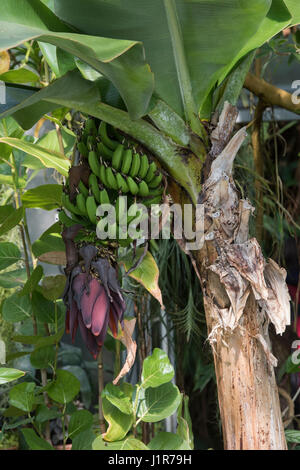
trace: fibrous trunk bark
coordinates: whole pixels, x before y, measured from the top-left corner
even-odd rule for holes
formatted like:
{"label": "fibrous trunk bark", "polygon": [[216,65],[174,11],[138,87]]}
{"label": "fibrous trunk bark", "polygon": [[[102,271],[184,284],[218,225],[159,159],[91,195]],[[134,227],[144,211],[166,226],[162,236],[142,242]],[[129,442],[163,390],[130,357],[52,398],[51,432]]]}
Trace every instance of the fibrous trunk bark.
{"label": "fibrous trunk bark", "polygon": [[220,119],[219,124],[212,135],[212,148],[210,152],[210,168],[198,202],[204,204],[205,212],[203,247],[198,251],[191,253],[197,268],[203,291],[205,309],[208,331],[208,338],[213,350],[225,449],[285,450],[286,444],[274,369],[277,362],[272,354],[268,334],[268,327],[270,320],[274,325],[277,333],[282,334],[290,320],[289,296],[285,282],[285,272],[272,260],[266,261],[263,257],[260,246],[255,238],[249,239],[248,232],[248,222],[253,209],[249,201],[240,199],[232,177],[232,165],[236,154],[246,134],[245,129],[241,129],[228,143],[230,133],[234,123],[234,113],[230,106],[226,105]]}

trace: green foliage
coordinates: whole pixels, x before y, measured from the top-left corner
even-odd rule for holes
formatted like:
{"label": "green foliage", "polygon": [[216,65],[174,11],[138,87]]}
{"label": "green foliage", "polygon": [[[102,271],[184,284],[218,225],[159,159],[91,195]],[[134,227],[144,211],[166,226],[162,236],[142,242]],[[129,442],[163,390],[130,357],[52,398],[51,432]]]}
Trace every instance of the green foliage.
{"label": "green foliage", "polygon": [[80,383],[78,379],[74,375],[67,371],[63,370],[57,370],[56,378],[47,388],[47,392],[51,399],[57,402],[65,405],[73,400],[79,392],[80,388]]}
{"label": "green foliage", "polygon": [[18,370],[10,368],[6,368],[2,367],[0,369],[0,385],[16,380],[21,377],[25,375],[25,372]]}

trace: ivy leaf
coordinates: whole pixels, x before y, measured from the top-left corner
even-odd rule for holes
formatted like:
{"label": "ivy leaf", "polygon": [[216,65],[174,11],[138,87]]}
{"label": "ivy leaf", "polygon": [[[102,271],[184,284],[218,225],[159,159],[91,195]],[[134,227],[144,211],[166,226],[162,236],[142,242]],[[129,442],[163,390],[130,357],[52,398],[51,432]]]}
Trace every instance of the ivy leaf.
{"label": "ivy leaf", "polygon": [[46,441],[38,436],[33,429],[32,429],[27,428],[22,430],[25,439],[27,444],[31,450],[54,450],[54,449],[51,445],[51,444]]}
{"label": "ivy leaf", "polygon": [[2,224],[0,228],[0,236],[4,235],[6,233],[19,224],[23,217],[24,209],[23,207],[20,207],[8,216]]}
{"label": "ivy leaf", "polygon": [[23,383],[16,385],[10,390],[9,395],[9,401],[11,405],[22,410],[27,412],[31,412],[33,408],[35,401],[35,390],[36,386],[34,382],[23,382]]}
{"label": "ivy leaf", "polygon": [[66,282],[66,277],[63,275],[57,275],[55,276],[48,276],[43,278],[42,285],[42,293],[45,298],[52,301],[56,300],[62,297],[64,290]]}
{"label": "ivy leaf", "polygon": [[177,409],[180,404],[181,400],[180,392],[176,386],[169,382],[155,388],[150,387],[146,389],[141,388],[139,393],[138,416],[143,422],[157,422],[173,414]]}
{"label": "ivy leaf", "polygon": [[179,435],[168,432],[160,432],[149,442],[148,446],[150,450],[190,450],[188,443],[183,440]]}
{"label": "ivy leaf", "polygon": [[62,337],[64,333],[64,328],[60,330],[55,335],[47,336],[47,337],[35,335],[35,336],[18,335],[13,337],[13,341],[23,343],[23,344],[34,345],[37,347],[41,347],[53,344],[59,342]]}
{"label": "ivy leaf", "polygon": [[116,386],[109,382],[105,387],[102,393],[102,397],[104,397],[112,404],[118,408],[122,412],[126,414],[132,414],[133,410],[132,405],[132,399],[133,389],[132,385],[127,383],[123,383],[119,386]]}
{"label": "ivy leaf", "polygon": [[93,416],[89,411],[85,410],[79,410],[77,411],[71,415],[71,418],[69,423],[68,434],[69,439],[73,439],[81,433],[92,427],[93,421]]}
{"label": "ivy leaf", "polygon": [[149,448],[141,441],[135,438],[129,436],[129,437],[121,441],[109,442],[104,441],[101,436],[99,436],[94,440],[93,445],[93,450],[145,450],[149,450]]}
{"label": "ivy leaf", "polygon": [[142,387],[145,389],[149,387],[157,387],[167,382],[171,381],[174,375],[174,370],[172,366],[166,353],[159,348],[155,348],[151,356],[149,356],[144,360],[143,365],[141,383]]}
{"label": "ivy leaf", "polygon": [[[155,260],[150,252],[148,251],[142,261],[140,265],[133,271],[128,275],[144,286],[150,293],[154,298],[156,298],[163,308],[165,307],[163,305],[161,291],[158,285],[159,274],[159,270]],[[130,252],[120,259],[120,263],[125,266],[126,271],[133,267],[143,254],[144,248],[138,248],[136,251],[136,255],[134,259],[132,259],[132,252]]]}
{"label": "ivy leaf", "polygon": [[38,348],[31,353],[30,357],[30,361],[33,367],[37,369],[45,369],[49,367],[49,364],[54,364],[56,352],[53,346],[50,345],[48,346]]}
{"label": "ivy leaf", "polygon": [[1,242],[0,245],[0,270],[2,270],[15,263],[20,260],[21,256],[21,254],[19,248],[14,244],[10,242]]}
{"label": "ivy leaf", "polygon": [[4,273],[0,274],[0,286],[7,289],[18,287],[23,284],[26,280],[27,278],[26,270],[24,269],[18,269],[16,270],[11,271],[7,271]]}
{"label": "ivy leaf", "polygon": [[2,205],[4,206],[0,206],[0,224],[2,224],[8,216],[12,214],[14,211],[15,210],[13,206],[11,205]]}
{"label": "ivy leaf", "polygon": [[23,288],[19,293],[19,295],[23,296],[28,294],[34,291],[37,286],[43,275],[43,270],[42,266],[38,265],[32,272],[30,277],[25,284]]}
{"label": "ivy leaf", "polygon": [[25,320],[32,316],[32,308],[31,301],[29,295],[20,296],[18,293],[14,293],[14,294],[4,300],[2,307],[2,315],[4,319],[9,322],[13,323]]}
{"label": "ivy leaf", "polygon": [[0,385],[16,380],[21,377],[25,375],[25,372],[16,369],[10,368],[0,368]]}
{"label": "ivy leaf", "polygon": [[133,414],[126,414],[122,412],[116,407],[106,398],[102,398],[103,412],[104,417],[108,424],[107,432],[102,437],[107,441],[113,441],[122,440],[126,435],[130,429],[133,423]]}
{"label": "ivy leaf", "polygon": [[57,402],[62,404],[66,404],[72,401],[76,396],[79,392],[80,388],[80,383],[78,379],[71,373],[67,371],[59,369],[61,370],[57,370],[56,380],[49,385],[47,389],[47,392],[51,399]]}

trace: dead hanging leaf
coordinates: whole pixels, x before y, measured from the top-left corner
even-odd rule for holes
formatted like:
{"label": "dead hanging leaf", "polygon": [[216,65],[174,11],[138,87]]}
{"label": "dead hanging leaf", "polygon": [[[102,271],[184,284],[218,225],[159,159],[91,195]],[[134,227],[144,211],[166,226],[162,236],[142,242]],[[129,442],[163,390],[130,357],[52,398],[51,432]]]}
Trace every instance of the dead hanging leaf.
{"label": "dead hanging leaf", "polygon": [[50,264],[58,265],[62,265],[65,266],[67,262],[66,257],[66,253],[64,252],[60,252],[54,251],[52,252],[44,253],[38,257],[39,261]]}
{"label": "dead hanging leaf", "polygon": [[242,244],[229,245],[225,247],[225,251],[229,264],[235,268],[243,278],[249,281],[253,290],[256,300],[266,300],[268,297],[268,290],[265,282],[264,273],[265,261],[261,251],[261,249],[256,239],[253,238]]}
{"label": "dead hanging leaf", "polygon": [[10,56],[8,52],[6,51],[1,51],[0,54],[0,74],[2,74],[8,71],[10,67]]}
{"label": "dead hanging leaf", "polygon": [[229,309],[222,309],[221,314],[224,327],[232,329],[236,328],[244,310],[250,291],[249,284],[239,273],[234,267],[230,266],[226,259],[223,257],[217,260],[215,264],[209,267],[209,269],[217,274],[225,288],[231,304]]}
{"label": "dead hanging leaf", "polygon": [[[158,284],[159,274],[159,270],[154,258],[148,250],[142,261],[137,268],[128,275],[144,286],[150,293],[153,297],[157,299],[160,304],[162,308],[164,308],[161,291]],[[139,260],[143,252],[143,248],[138,248],[136,251],[136,255],[134,259],[132,259],[132,252],[131,252],[120,260],[118,264],[123,264],[126,270],[129,271],[131,267],[135,265],[136,260]]]}
{"label": "dead hanging leaf", "polygon": [[286,277],[286,272],[284,268],[280,268],[278,264],[273,260],[269,259],[266,265],[264,273],[265,278],[268,290],[268,297],[264,304],[264,308],[269,318],[275,327],[277,334],[282,334],[290,323],[290,295],[285,281]]}
{"label": "dead hanging leaf", "polygon": [[132,336],[134,331],[136,320],[134,317],[132,320],[124,320],[124,325],[123,336],[119,339],[125,346],[127,350],[127,355],[126,360],[123,367],[117,377],[114,380],[112,384],[117,385],[120,379],[124,377],[130,370],[134,363],[136,355],[137,346],[136,342],[132,340]]}

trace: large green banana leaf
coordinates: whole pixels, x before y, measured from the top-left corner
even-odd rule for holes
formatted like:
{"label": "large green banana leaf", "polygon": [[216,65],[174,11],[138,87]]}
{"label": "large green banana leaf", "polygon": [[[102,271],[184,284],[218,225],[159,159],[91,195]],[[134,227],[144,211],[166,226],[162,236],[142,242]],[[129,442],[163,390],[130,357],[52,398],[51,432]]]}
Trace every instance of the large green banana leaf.
{"label": "large green banana leaf", "polygon": [[[54,10],[58,17],[39,0],[2,0],[0,4],[0,50],[14,45],[31,38],[37,38],[45,44],[50,43],[79,58],[106,76],[118,90],[124,101],[131,116],[136,118],[146,113],[152,91],[152,74],[143,57],[142,41],[146,52],[146,60],[150,65],[155,78],[155,95],[167,102],[179,115],[184,116],[184,89],[190,79],[192,98],[195,103],[195,109],[199,109],[214,86],[222,81],[234,67],[238,61],[250,51],[257,48],[285,27],[300,21],[300,0],[111,0],[42,0]],[[178,32],[177,42],[171,27],[167,11],[170,4],[176,9]],[[184,83],[181,79],[181,68],[185,69],[187,79]],[[181,61],[176,46],[182,42]],[[82,97],[78,95],[78,102],[82,102]],[[73,86],[69,76],[69,86]]]}
{"label": "large green banana leaf", "polygon": [[31,39],[36,39],[54,45],[79,58],[107,77],[115,86],[124,100],[132,117],[137,118],[145,114],[153,91],[153,75],[145,61],[143,45],[133,40],[113,39],[97,36],[78,34],[74,32],[61,21],[42,3],[38,0],[0,0],[0,51],[11,48]]}
{"label": "large green banana leaf", "polygon": [[[214,84],[223,78],[242,56],[261,45],[293,21],[293,17],[299,16],[300,1],[294,0],[269,0],[175,0],[179,19],[189,73],[192,84],[194,99],[199,109]],[[155,76],[155,90],[158,96],[172,106],[174,110],[183,115],[180,85],[178,78],[171,34],[168,24],[164,0],[84,0],[55,0],[55,11],[58,16],[86,34],[101,35],[114,38],[131,39],[142,41],[145,47],[147,59]],[[292,15],[285,4],[293,10]]]}

